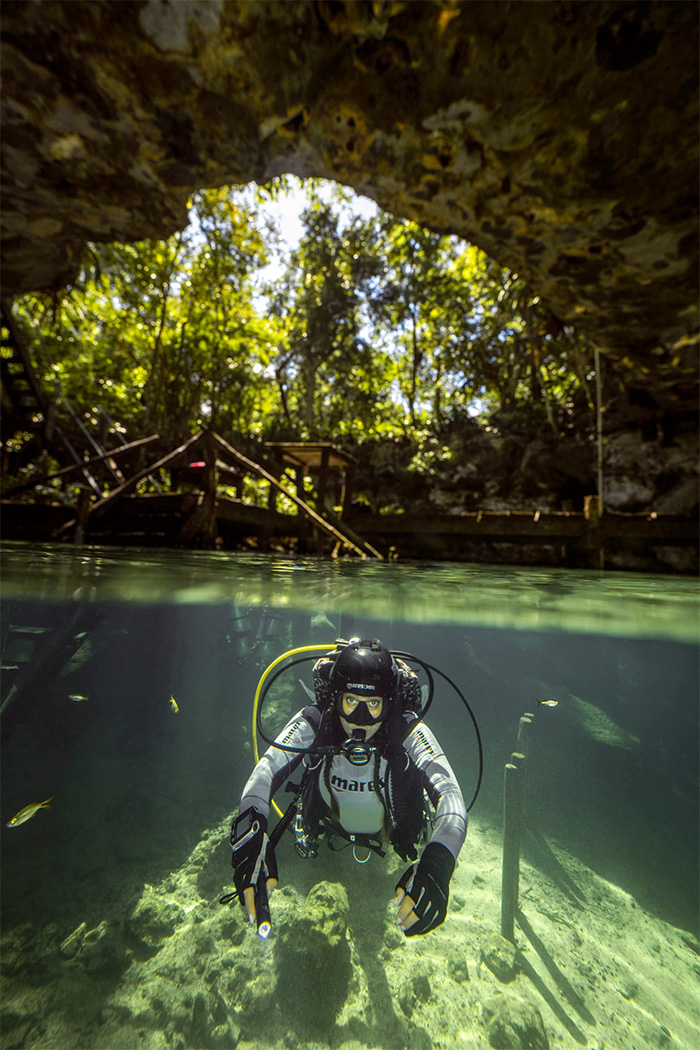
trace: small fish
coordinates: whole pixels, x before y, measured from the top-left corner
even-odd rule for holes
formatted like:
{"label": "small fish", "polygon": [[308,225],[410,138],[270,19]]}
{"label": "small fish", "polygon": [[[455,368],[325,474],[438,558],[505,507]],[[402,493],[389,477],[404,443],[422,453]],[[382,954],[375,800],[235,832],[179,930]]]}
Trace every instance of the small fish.
{"label": "small fish", "polygon": [[179,712],[179,707],[172,694],[169,701],[172,710],[175,714]]}
{"label": "small fish", "polygon": [[79,694],[69,694],[69,699],[74,702],[84,702],[88,700],[88,696],[83,695]]}
{"label": "small fish", "polygon": [[49,803],[53,800],[53,795],[50,798],[43,802],[28,805],[21,809],[6,825],[8,828],[17,826],[29,820],[39,809],[43,808],[50,809]]}
{"label": "small fish", "polygon": [[552,708],[558,706],[559,701],[555,699],[546,699],[542,700],[537,700],[538,705],[546,706]]}

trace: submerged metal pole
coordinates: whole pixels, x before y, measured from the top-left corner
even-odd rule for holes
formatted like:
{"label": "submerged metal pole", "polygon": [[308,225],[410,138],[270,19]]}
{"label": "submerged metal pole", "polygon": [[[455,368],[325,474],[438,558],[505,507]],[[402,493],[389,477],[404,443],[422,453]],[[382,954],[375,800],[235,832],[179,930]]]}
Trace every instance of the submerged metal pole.
{"label": "submerged metal pole", "polygon": [[521,717],[519,721],[517,740],[517,751],[526,757],[528,756],[529,740],[529,736],[528,727],[531,725],[534,718],[534,714],[530,712],[525,712]]}
{"label": "submerged metal pole", "polygon": [[524,798],[523,794],[529,744],[529,728],[534,718],[534,713],[524,712],[519,721],[516,752],[512,753],[510,762],[505,764],[504,774],[503,851],[502,869],[501,936],[514,943],[514,930],[515,916],[518,908],[520,847],[524,810]]}
{"label": "submerged metal pole", "polygon": [[506,763],[504,773],[503,857],[502,866],[501,935],[508,940],[514,943],[514,924],[518,901],[519,883],[519,863],[522,811],[522,784],[525,761],[525,756],[517,752],[511,755],[511,761]]}

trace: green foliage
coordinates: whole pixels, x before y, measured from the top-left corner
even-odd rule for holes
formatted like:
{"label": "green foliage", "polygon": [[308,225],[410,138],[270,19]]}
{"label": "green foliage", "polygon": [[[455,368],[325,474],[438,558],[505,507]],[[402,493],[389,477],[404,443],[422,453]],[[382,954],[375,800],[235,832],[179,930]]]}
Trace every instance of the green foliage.
{"label": "green foliage", "polygon": [[[260,439],[333,439],[345,444],[383,438],[435,436],[461,419],[493,426],[516,417],[556,434],[592,418],[592,352],[583,337],[558,322],[518,274],[500,266],[475,247],[381,213],[357,215],[347,191],[315,182],[307,183],[302,237],[285,259],[265,208],[296,190],[294,180],[282,177],[266,188],[205,190],[191,200],[191,226],[165,241],[90,246],[79,280],[57,299],[34,294],[14,304],[47,391],[59,391],[89,427],[96,428],[107,412],[119,442],[157,432],[170,448],[203,426]],[[277,261],[277,276],[271,279],[266,266]]]}
{"label": "green foliage", "polygon": [[389,395],[395,368],[388,353],[371,347],[365,334],[367,301],[379,268],[375,228],[356,218],[343,227],[338,209],[313,194],[302,216],[305,232],[272,296],[272,309],[285,333],[274,367],[280,397],[281,421],[289,432],[311,439],[333,434],[339,437],[359,431],[371,434],[387,425],[400,424],[400,413]]}
{"label": "green foliage", "polygon": [[165,444],[173,444],[206,423],[222,430],[233,427],[252,433],[259,432],[271,406],[271,388],[265,376],[277,338],[276,327],[255,307],[253,277],[267,261],[267,251],[253,212],[228,189],[199,193],[192,201],[192,222],[188,230],[165,241],[118,245],[92,245],[78,284],[54,303],[43,296],[28,296],[19,305],[19,317],[36,352],[49,390],[55,382],[89,425],[96,426],[98,410],[103,408],[131,438],[158,431]]}

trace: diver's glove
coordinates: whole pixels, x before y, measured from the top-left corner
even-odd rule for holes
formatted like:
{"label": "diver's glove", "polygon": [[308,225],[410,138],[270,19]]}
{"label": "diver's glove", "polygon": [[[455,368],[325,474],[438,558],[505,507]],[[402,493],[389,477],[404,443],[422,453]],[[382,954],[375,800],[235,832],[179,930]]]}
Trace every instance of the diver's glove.
{"label": "diver's glove", "polygon": [[407,937],[424,934],[434,929],[443,923],[446,917],[449,894],[449,883],[456,863],[449,850],[439,843],[429,843],[425,848],[419,862],[410,866],[399,881],[395,890],[402,889],[414,902],[413,908],[419,920],[404,932]]}
{"label": "diver's glove", "polygon": [[242,904],[244,903],[243,891],[248,887],[256,888],[260,874],[267,879],[278,880],[278,872],[274,849],[267,836],[267,818],[251,806],[233,822],[231,831],[232,863],[234,870],[234,882]]}

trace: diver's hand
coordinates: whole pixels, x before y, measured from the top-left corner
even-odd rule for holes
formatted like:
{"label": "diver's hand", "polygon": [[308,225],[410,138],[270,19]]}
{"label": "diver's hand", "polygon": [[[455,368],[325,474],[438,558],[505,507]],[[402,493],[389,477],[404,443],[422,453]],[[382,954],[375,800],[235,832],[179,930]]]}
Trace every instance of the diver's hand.
{"label": "diver's hand", "polygon": [[434,929],[445,921],[449,896],[449,884],[455,865],[454,858],[447,848],[438,843],[428,843],[419,862],[410,866],[397,884],[394,904],[398,907],[397,924],[407,937],[424,934]]}
{"label": "diver's hand", "polygon": [[247,912],[249,923],[253,924],[256,918],[255,897],[255,887],[261,874],[266,877],[268,895],[274,888],[279,880],[275,853],[266,833],[267,819],[252,806],[233,822],[231,833],[232,863],[234,870],[234,882],[242,904]]}

